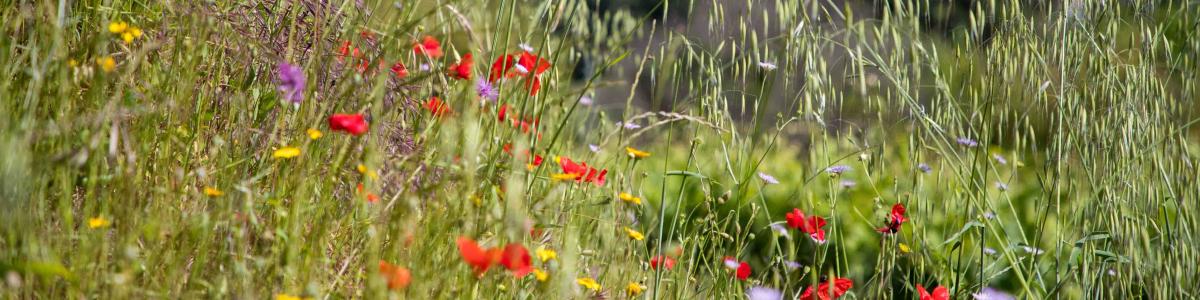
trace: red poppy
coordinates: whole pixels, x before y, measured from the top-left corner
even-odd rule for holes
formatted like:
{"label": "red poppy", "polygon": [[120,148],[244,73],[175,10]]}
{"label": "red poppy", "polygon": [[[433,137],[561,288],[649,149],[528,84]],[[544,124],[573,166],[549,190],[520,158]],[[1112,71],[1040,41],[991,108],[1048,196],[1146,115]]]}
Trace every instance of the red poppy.
{"label": "red poppy", "polygon": [[339,54],[338,58],[340,62],[348,56],[353,55],[353,57],[357,57],[362,56],[358,48],[352,46],[352,41],[346,40],[339,49]]}
{"label": "red poppy", "polygon": [[825,236],[825,232],[822,227],[826,226],[826,222],[824,218],[817,216],[806,216],[802,211],[795,207],[792,212],[787,213],[785,217],[787,222],[788,226],[794,229],[798,229],[806,233],[816,242],[822,244],[826,242]]}
{"label": "red poppy", "polygon": [[461,255],[464,261],[474,269],[477,275],[481,276],[494,264],[498,261],[503,253],[498,249],[483,249],[472,239],[465,237],[459,237],[456,241]]}
{"label": "red poppy", "polygon": [[888,218],[886,226],[877,230],[882,233],[891,234],[899,232],[902,223],[906,222],[907,220],[904,215],[906,210],[902,203],[896,203],[892,208]]}
{"label": "red poppy", "polygon": [[659,255],[651,258],[650,263],[651,268],[656,270],[661,266],[665,267],[665,269],[670,270],[675,266],[676,261],[668,256]]}
{"label": "red poppy", "polygon": [[932,294],[925,289],[922,285],[918,284],[916,287],[918,292],[920,296],[920,300],[949,300],[950,296],[947,288],[943,286],[939,286],[933,290]]}
{"label": "red poppy", "polygon": [[431,36],[424,36],[422,43],[414,43],[413,49],[415,54],[419,56],[428,56],[434,59],[440,58],[442,54],[440,43],[437,39]]}
{"label": "red poppy", "polygon": [[367,195],[367,199],[369,203],[376,203],[379,201],[379,197],[376,195],[372,193],[368,193]]}
{"label": "red poppy", "polygon": [[329,128],[334,131],[342,131],[357,136],[367,132],[368,128],[367,122],[362,114],[334,114],[328,118]]}
{"label": "red poppy", "polygon": [[748,263],[743,261],[740,264],[736,270],[735,275],[739,280],[745,281],[751,274],[751,267]]}
{"label": "red poppy", "polygon": [[396,77],[398,78],[402,78],[406,77],[409,73],[406,67],[403,63],[398,61],[399,62],[397,62],[391,66],[391,70]]}
{"label": "red poppy", "polygon": [[410,283],[411,279],[411,275],[408,269],[403,267],[394,265],[385,261],[381,260],[379,264],[379,271],[387,281],[389,289],[397,290],[407,287]]}
{"label": "red poppy", "polygon": [[815,299],[824,300],[828,300],[837,299],[846,293],[850,289],[853,287],[853,282],[849,279],[836,277],[831,280],[826,281],[819,284],[816,289],[816,298],[813,297],[814,290],[811,286],[806,288],[805,290],[798,300],[811,300]]}
{"label": "red poppy", "polygon": [[425,108],[431,112],[435,117],[441,117],[446,115],[452,113],[450,106],[446,103],[442,101],[437,96],[433,96],[425,103]]}
{"label": "red poppy", "polygon": [[526,248],[516,243],[510,243],[504,247],[499,263],[518,277],[524,276],[532,271],[532,259]]}
{"label": "red poppy", "polygon": [[470,53],[466,53],[458,63],[452,64],[449,68],[449,72],[450,76],[457,79],[466,80],[470,80],[472,76],[471,72],[473,64],[473,58]]}
{"label": "red poppy", "polygon": [[531,95],[536,95],[540,87],[540,75],[552,66],[550,62],[527,51],[524,51],[516,55],[512,54],[504,55],[496,59],[492,66],[489,76],[489,81],[494,83],[503,78],[511,78],[519,76],[526,77],[526,81],[524,84]]}
{"label": "red poppy", "polygon": [[[530,166],[535,167],[539,166],[544,160],[542,156],[538,155],[533,155],[532,161],[528,162]],[[505,144],[502,148],[504,152],[516,156],[511,152],[512,144]],[[526,149],[520,156],[527,159],[530,155],[530,151]]]}
{"label": "red poppy", "polygon": [[589,166],[585,163],[580,163],[578,164],[563,156],[560,160],[560,164],[563,173],[575,175],[576,181],[579,182],[591,182],[598,186],[603,186],[606,180],[607,170],[598,170]]}

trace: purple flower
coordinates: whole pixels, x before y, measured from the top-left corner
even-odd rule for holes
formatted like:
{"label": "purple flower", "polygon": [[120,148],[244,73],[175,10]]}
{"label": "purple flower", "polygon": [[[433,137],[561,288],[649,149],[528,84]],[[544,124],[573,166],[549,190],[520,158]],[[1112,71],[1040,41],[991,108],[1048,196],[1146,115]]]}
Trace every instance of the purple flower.
{"label": "purple flower", "polygon": [[770,225],[770,228],[775,231],[781,236],[787,237],[791,237],[790,236],[788,232],[789,230],[781,223],[774,223]]}
{"label": "purple flower", "polygon": [[499,94],[498,90],[487,80],[479,79],[476,83],[475,87],[479,96],[484,99],[494,101],[498,98]]}
{"label": "purple flower", "polygon": [[768,174],[762,172],[758,172],[757,174],[760,179],[761,179],[768,184],[779,184],[780,182],[774,177]]}
{"label": "purple flower", "polygon": [[844,188],[848,188],[846,189],[853,188],[855,185],[856,187],[856,182],[852,180],[842,180],[840,183],[841,187]]}
{"label": "purple flower", "polygon": [[590,151],[595,153],[600,151],[600,147],[597,145],[593,144],[589,144],[588,146]]}
{"label": "purple flower", "polygon": [[957,139],[957,143],[964,146],[968,147],[973,148],[978,146],[978,142],[976,140],[969,138],[965,137],[961,137]]}
{"label": "purple flower", "polygon": [[784,261],[784,266],[790,270],[796,270],[801,268],[802,266],[803,265],[798,262],[792,261]]}
{"label": "purple flower", "polygon": [[281,61],[277,68],[277,75],[279,79],[278,89],[282,94],[283,99],[297,105],[304,99],[303,92],[306,84],[306,80],[302,70],[298,67]]}
{"label": "purple flower", "polygon": [[920,163],[917,165],[917,169],[921,171],[923,173],[929,173],[933,170],[932,169],[928,164],[924,163]]}
{"label": "purple flower", "polygon": [[994,255],[998,252],[994,249],[989,247],[985,247],[983,250],[984,253],[988,255]]}
{"label": "purple flower", "polygon": [[594,104],[594,101],[592,97],[587,95],[583,95],[579,100],[579,104],[586,106],[590,106]]}
{"label": "purple flower", "polygon": [[618,122],[617,125],[625,128],[630,130],[637,129],[641,128],[641,126],[635,123],[629,122]]}
{"label": "purple flower", "polygon": [[755,286],[746,290],[746,294],[748,299],[753,300],[779,300],[783,299],[783,295],[781,291],[776,289],[760,286]]}
{"label": "purple flower", "polygon": [[993,154],[993,160],[994,158],[997,162],[998,163],[1002,165],[1006,165],[1008,162],[1005,157],[999,154]]}
{"label": "purple flower", "polygon": [[845,172],[851,170],[851,167],[843,165],[834,165],[836,166],[832,166],[825,169],[825,172],[831,175],[832,176],[836,176],[840,175]]}
{"label": "purple flower", "polygon": [[985,287],[978,293],[971,295],[977,300],[1015,300],[1015,297],[1009,294],[999,290],[994,289],[990,287]]}

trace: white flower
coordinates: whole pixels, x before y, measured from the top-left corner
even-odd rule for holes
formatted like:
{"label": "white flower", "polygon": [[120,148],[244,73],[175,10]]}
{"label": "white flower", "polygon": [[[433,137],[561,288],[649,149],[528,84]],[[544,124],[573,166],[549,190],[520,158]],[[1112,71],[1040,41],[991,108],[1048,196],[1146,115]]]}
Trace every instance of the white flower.
{"label": "white flower", "polygon": [[534,49],[527,43],[521,43],[517,46],[523,50],[527,52],[534,52]]}
{"label": "white flower", "polygon": [[759,62],[758,61],[758,66],[763,69],[767,71],[772,71],[776,69],[777,67],[774,63],[770,62],[763,61]]}

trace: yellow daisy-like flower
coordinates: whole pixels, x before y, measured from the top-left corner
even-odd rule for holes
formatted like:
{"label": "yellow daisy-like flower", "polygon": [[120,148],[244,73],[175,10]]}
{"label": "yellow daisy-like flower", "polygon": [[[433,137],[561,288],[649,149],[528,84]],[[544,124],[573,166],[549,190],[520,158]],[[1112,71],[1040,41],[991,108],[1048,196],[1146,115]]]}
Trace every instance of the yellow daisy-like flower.
{"label": "yellow daisy-like flower", "polygon": [[97,64],[104,72],[111,72],[115,70],[116,64],[114,59],[110,56],[106,56],[95,59]]}
{"label": "yellow daisy-like flower", "polygon": [[124,22],[111,22],[108,26],[109,33],[110,32],[115,34],[119,34],[124,32],[129,28],[128,23]]}
{"label": "yellow daisy-like flower", "polygon": [[634,159],[639,159],[643,158],[648,157],[651,155],[649,152],[643,151],[630,147],[626,147],[626,151],[629,157],[630,157]]}
{"label": "yellow daisy-like flower", "polygon": [[903,243],[899,243],[899,247],[898,245],[899,250],[903,253],[909,253],[911,252],[911,248],[907,245]]}
{"label": "yellow daisy-like flower", "polygon": [[286,159],[293,158],[299,156],[301,152],[299,148],[288,146],[275,150],[272,155],[276,159]]}
{"label": "yellow daisy-like flower", "polygon": [[627,227],[624,228],[624,229],[630,238],[640,241],[644,240],[645,236],[640,232],[631,228]]}
{"label": "yellow daisy-like flower", "polygon": [[578,176],[577,174],[565,173],[562,173],[558,174],[552,174],[551,177],[554,181],[564,181],[575,180],[579,177]]}
{"label": "yellow daisy-like flower", "polygon": [[548,274],[540,269],[536,268],[532,270],[532,272],[538,282],[544,282],[549,279],[548,278]]}
{"label": "yellow daisy-like flower", "polygon": [[622,200],[628,203],[630,203],[636,205],[640,205],[642,201],[639,197],[636,197],[631,194],[627,193],[619,193],[618,197]]}
{"label": "yellow daisy-like flower", "polygon": [[578,278],[577,281],[578,284],[588,289],[595,291],[599,291],[602,287],[600,284],[593,279],[584,277],[585,278]]}
{"label": "yellow daisy-like flower", "polygon": [[369,176],[367,177],[373,180],[378,179],[378,175],[375,171],[371,170],[364,165],[363,164],[359,164],[356,166],[356,170],[361,174]]}
{"label": "yellow daisy-like flower", "polygon": [[312,299],[310,298],[304,298],[296,296],[288,295],[289,294],[279,293],[281,294],[276,294],[274,299],[277,300],[299,300]]}
{"label": "yellow daisy-like flower", "polygon": [[553,250],[547,249],[543,246],[539,246],[535,251],[536,256],[543,262],[546,262],[557,258],[557,253]]}
{"label": "yellow daisy-like flower", "polygon": [[626,290],[626,292],[630,295],[632,296],[636,296],[642,293],[647,287],[640,284],[636,282],[631,282],[627,285]]}
{"label": "yellow daisy-like flower", "polygon": [[216,188],[207,186],[203,188],[203,192],[206,196],[213,197],[218,197],[224,195],[224,192]]}
{"label": "yellow daisy-like flower", "polygon": [[103,217],[93,217],[88,220],[88,227],[92,229],[95,229],[104,227],[108,227],[111,223],[111,222]]}
{"label": "yellow daisy-like flower", "polygon": [[319,139],[323,134],[322,132],[314,128],[310,128],[306,130],[307,135],[313,140]]}
{"label": "yellow daisy-like flower", "polygon": [[68,60],[68,65],[71,67],[77,67],[79,66],[79,62],[75,59],[74,60],[73,58]]}

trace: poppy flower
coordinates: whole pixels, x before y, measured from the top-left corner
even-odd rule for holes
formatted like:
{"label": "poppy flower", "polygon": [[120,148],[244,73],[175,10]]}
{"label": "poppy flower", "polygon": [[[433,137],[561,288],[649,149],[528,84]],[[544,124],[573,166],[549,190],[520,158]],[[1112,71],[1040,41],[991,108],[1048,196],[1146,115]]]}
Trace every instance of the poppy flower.
{"label": "poppy flower", "polygon": [[395,290],[402,289],[408,286],[411,280],[411,272],[406,268],[389,263],[381,260],[379,264],[379,271],[388,282],[388,288]]}
{"label": "poppy flower", "polygon": [[846,293],[850,289],[853,287],[853,282],[848,278],[834,278],[820,283],[816,288],[816,298],[814,298],[814,291],[813,287],[807,287],[798,300],[814,300],[812,299],[826,300],[837,299]]}
{"label": "poppy flower", "polygon": [[916,288],[920,296],[919,300],[949,300],[950,296],[947,288],[943,286],[940,286],[932,290],[932,294],[923,287],[922,285],[918,284]]}
{"label": "poppy flower", "polygon": [[437,117],[441,117],[452,113],[450,106],[439,98],[435,96],[433,96],[425,103],[424,107],[431,112],[433,116]]}
{"label": "poppy flower", "polygon": [[[538,155],[533,155],[531,160],[527,164],[527,168],[531,170],[539,166],[544,160],[542,156]],[[512,144],[504,144],[503,147],[503,151],[511,155],[516,156],[511,150]],[[529,159],[531,153],[527,150],[522,153],[520,157],[524,158]]]}
{"label": "poppy flower", "polygon": [[361,114],[334,114],[328,118],[329,128],[334,131],[341,131],[356,136],[361,135],[368,130],[368,125],[363,115]]}
{"label": "poppy flower", "polygon": [[532,260],[530,255],[526,248],[519,244],[511,243],[505,246],[499,260],[499,264],[503,266],[510,271],[517,277],[522,277],[528,274],[532,271]]}
{"label": "poppy flower", "polygon": [[528,51],[524,51],[518,54],[512,54],[504,55],[496,59],[492,66],[489,76],[489,81],[496,82],[502,78],[511,78],[519,76],[527,78],[524,84],[531,95],[536,95],[540,87],[540,75],[552,66],[547,59],[537,57]]}
{"label": "poppy flower", "polygon": [[746,262],[739,261],[734,258],[735,257],[727,256],[723,258],[723,263],[726,268],[734,270],[734,274],[737,279],[745,281],[751,274],[751,266]]}
{"label": "poppy flower", "polygon": [[798,229],[810,235],[811,239],[820,244],[826,243],[825,232],[822,228],[827,224],[823,217],[815,216],[806,216],[802,211],[795,207],[792,212],[787,213],[785,217],[787,222],[788,226],[794,229]]}
{"label": "poppy flower", "polygon": [[606,180],[607,170],[598,170],[589,166],[585,163],[576,164],[576,163],[567,158],[564,157],[559,159],[560,165],[564,174],[572,175],[577,182],[589,182],[593,183],[597,186],[603,186]]}
{"label": "poppy flower", "polygon": [[675,266],[676,262],[675,260],[669,257],[663,255],[659,255],[650,259],[650,264],[651,268],[657,270],[660,266],[665,267],[666,270],[671,270]]}
{"label": "poppy flower", "polygon": [[409,73],[406,67],[403,63],[399,61],[392,65],[390,69],[397,78],[405,78]]}
{"label": "poppy flower", "polygon": [[440,42],[435,38],[431,36],[425,36],[421,43],[414,43],[413,49],[415,54],[419,56],[427,56],[434,59],[438,59],[442,56],[442,52]]}
{"label": "poppy flower", "polygon": [[905,211],[905,207],[900,203],[896,203],[892,208],[889,214],[886,226],[877,230],[882,233],[889,234],[893,234],[899,231],[902,224],[908,220],[904,217]]}
{"label": "poppy flower", "polygon": [[473,268],[477,275],[482,276],[492,265],[500,260],[500,257],[503,253],[498,249],[483,249],[472,239],[465,237],[459,237],[456,242],[458,246],[460,254],[465,262]]}
{"label": "poppy flower", "polygon": [[449,68],[449,73],[452,78],[464,80],[470,80],[472,76],[471,72],[473,63],[473,59],[471,53],[466,53],[458,63],[452,64]]}

